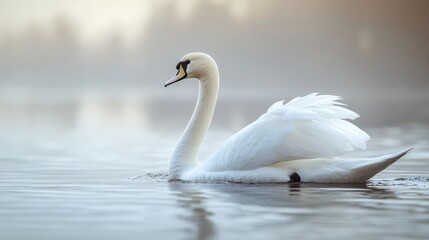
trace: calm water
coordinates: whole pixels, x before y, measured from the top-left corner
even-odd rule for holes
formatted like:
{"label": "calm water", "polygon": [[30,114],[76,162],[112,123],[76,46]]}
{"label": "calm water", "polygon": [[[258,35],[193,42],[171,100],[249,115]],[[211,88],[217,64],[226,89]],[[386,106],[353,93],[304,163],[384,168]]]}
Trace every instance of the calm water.
{"label": "calm water", "polygon": [[[417,146],[411,153],[366,184],[356,185],[286,184],[276,185],[167,183],[166,174],[169,155],[179,134],[180,128],[153,132],[146,129],[92,129],[90,124],[73,131],[64,131],[67,121],[60,127],[40,128],[10,121],[1,127],[0,146],[0,239],[189,239],[366,239],[382,238],[389,239],[428,239],[429,232],[429,128],[422,126],[405,126],[398,128],[367,129],[373,139],[367,152],[358,154],[377,155],[396,151],[409,146]],[[202,159],[232,132],[222,128],[211,131],[202,154]]]}

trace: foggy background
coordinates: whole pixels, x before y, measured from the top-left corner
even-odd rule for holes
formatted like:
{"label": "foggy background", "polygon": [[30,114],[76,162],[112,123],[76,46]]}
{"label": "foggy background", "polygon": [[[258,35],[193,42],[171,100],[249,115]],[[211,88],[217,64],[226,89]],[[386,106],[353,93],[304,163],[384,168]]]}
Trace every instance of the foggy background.
{"label": "foggy background", "polygon": [[214,119],[214,125],[237,129],[254,120],[274,102],[283,99],[287,100],[313,92],[342,96],[350,108],[362,115],[355,123],[362,126],[384,126],[421,123],[426,124],[429,120],[429,1],[407,0],[354,1],[216,0],[205,1],[189,0],[152,0],[140,1],[86,0],[63,1],[49,0],[30,1],[22,0],[1,0],[0,5],[0,120],[3,130],[12,126],[22,129],[40,127],[62,131],[80,129],[128,129],[135,132],[144,129],[159,129],[169,126],[182,130],[190,117],[197,94],[197,81],[187,80],[165,89],[162,84],[176,73],[175,67],[179,59],[188,52],[200,51],[210,54],[218,63],[221,80],[219,102]]}

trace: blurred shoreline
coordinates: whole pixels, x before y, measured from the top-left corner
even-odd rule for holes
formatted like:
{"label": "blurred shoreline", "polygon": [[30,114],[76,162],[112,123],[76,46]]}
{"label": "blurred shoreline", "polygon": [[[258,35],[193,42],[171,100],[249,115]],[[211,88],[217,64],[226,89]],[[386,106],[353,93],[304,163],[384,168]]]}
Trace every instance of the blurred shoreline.
{"label": "blurred shoreline", "polygon": [[220,69],[221,83],[219,101],[213,122],[214,126],[240,128],[260,116],[273,103],[283,99],[287,101],[313,92],[342,96],[350,108],[362,116],[354,122],[360,126],[380,127],[415,123],[429,124],[429,39],[428,16],[429,1],[383,0],[342,1],[338,0],[314,1],[280,0],[254,1],[230,0],[190,1],[158,0],[136,1],[108,1],[101,5],[96,1],[28,1],[0,1],[0,127],[8,128],[9,124],[32,127],[58,127],[64,129],[82,126],[103,126],[107,129],[116,128],[164,128],[171,125],[182,128],[190,117],[197,94],[196,81],[184,81],[165,90],[162,84],[174,74],[177,61],[186,53],[196,51],[208,52],[216,61]]}
{"label": "blurred shoreline", "polygon": [[[173,86],[169,88],[160,87],[163,91],[152,89],[99,89],[86,91],[69,89],[65,91],[61,90],[26,90],[19,89],[4,91],[0,91],[0,125],[6,125],[12,123],[30,127],[46,125],[48,127],[66,125],[87,125],[95,127],[114,128],[136,128],[136,130],[144,128],[153,128],[184,127],[192,112],[197,96],[198,89],[195,83],[190,88]],[[417,124],[425,125],[429,123],[429,113],[427,104],[429,97],[424,90],[409,92],[398,91],[383,94],[379,97],[370,97],[364,92],[344,92],[342,102],[347,104],[350,109],[357,112],[361,117],[353,122],[362,127],[384,127]],[[229,89],[221,88],[217,106],[213,121],[213,126],[238,129],[255,120],[267,110],[269,106],[275,102],[283,99],[287,102],[293,98],[310,93],[296,94],[291,93],[285,94],[281,90],[254,88]]]}

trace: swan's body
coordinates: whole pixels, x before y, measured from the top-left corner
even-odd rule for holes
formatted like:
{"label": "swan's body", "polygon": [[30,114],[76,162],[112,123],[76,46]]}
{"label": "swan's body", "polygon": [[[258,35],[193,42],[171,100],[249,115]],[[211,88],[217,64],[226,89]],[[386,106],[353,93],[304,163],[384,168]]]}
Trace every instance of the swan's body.
{"label": "swan's body", "polygon": [[336,96],[311,94],[304,97],[294,99],[288,103],[276,102],[258,119],[232,136],[203,162],[198,163],[198,153],[204,137],[210,125],[216,104],[219,85],[219,75],[216,63],[209,55],[201,53],[192,53],[184,56],[177,66],[178,71],[177,75],[167,82],[166,86],[187,78],[198,78],[200,89],[196,106],[190,121],[175,148],[171,158],[169,171],[171,180],[177,179],[195,182],[220,181],[243,182],[249,183],[302,181],[302,182],[359,183],[364,182],[406,154],[409,150],[394,154],[375,158],[357,159],[342,159],[338,157],[347,151],[366,148],[366,142],[370,138],[365,132],[345,120],[358,118],[357,114],[343,107],[341,103],[335,102],[341,98]]}

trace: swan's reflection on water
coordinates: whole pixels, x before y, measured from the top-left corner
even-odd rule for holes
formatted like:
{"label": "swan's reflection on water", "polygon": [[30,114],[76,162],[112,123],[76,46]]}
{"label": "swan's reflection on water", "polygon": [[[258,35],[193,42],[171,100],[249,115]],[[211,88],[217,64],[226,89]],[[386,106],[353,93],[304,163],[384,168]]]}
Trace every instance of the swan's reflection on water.
{"label": "swan's reflection on water", "polygon": [[[334,185],[324,184],[268,184],[263,185],[253,184],[214,184],[168,183],[169,189],[175,197],[179,208],[185,211],[176,218],[189,223],[188,228],[183,230],[190,233],[189,239],[210,239],[215,236],[220,239],[224,236],[243,238],[247,236],[254,238],[258,236],[257,232],[251,230],[270,228],[275,236],[283,236],[287,233],[294,233],[308,237],[317,236],[316,232],[325,236],[347,236],[348,228],[361,224],[365,225],[364,221],[358,219],[368,213],[368,203],[373,202],[372,206],[376,206],[379,199],[396,199],[397,197],[394,191],[376,187],[370,187],[365,184],[338,184]],[[349,222],[348,218],[357,218],[353,224]],[[343,225],[342,229],[336,229],[336,225]],[[311,233],[307,229],[314,229]]]}
{"label": "swan's reflection on water", "polygon": [[185,230],[195,234],[195,239],[208,239],[215,234],[214,224],[212,220],[210,220],[210,216],[213,216],[213,212],[211,212],[205,207],[206,201],[206,197],[202,192],[195,189],[194,188],[182,187],[182,185],[189,185],[187,184],[176,184],[172,183],[168,185],[170,189],[177,197],[178,207],[184,209],[189,212],[189,214],[179,215],[178,218],[188,222],[192,223],[192,228]]}

